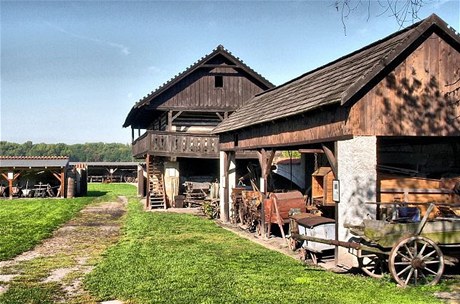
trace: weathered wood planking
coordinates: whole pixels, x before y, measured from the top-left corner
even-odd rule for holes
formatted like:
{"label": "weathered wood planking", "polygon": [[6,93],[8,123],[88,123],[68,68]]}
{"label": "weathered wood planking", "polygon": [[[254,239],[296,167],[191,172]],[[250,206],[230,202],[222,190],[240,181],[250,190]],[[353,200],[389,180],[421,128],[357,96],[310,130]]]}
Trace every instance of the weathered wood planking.
{"label": "weathered wood planking", "polygon": [[355,135],[400,136],[460,136],[460,119],[455,119],[460,113],[459,106],[452,102],[460,97],[458,93],[445,96],[452,89],[448,85],[460,77],[459,53],[434,32],[428,39],[415,50],[390,73],[384,78],[351,108],[349,116],[346,123],[350,128],[349,132]]}

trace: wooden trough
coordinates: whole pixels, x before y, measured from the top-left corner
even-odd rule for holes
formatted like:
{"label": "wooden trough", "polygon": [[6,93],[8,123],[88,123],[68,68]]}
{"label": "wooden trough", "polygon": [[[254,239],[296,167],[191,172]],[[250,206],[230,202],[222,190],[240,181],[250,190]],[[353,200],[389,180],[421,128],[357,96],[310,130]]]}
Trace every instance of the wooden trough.
{"label": "wooden trough", "polygon": [[285,239],[285,236],[283,228],[284,224],[289,223],[289,213],[291,209],[295,209],[299,212],[306,212],[306,200],[302,193],[298,191],[291,191],[293,192],[277,193],[270,193],[269,198],[264,201],[265,222],[268,226],[268,231],[267,235],[269,236],[271,232],[271,224],[278,224],[283,238]]}

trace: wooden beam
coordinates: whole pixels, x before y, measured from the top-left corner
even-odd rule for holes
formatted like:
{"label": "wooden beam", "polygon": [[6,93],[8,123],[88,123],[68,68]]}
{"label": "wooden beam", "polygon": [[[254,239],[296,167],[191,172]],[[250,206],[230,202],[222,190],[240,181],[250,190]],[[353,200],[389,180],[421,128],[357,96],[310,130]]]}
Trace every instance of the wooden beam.
{"label": "wooden beam", "polygon": [[[263,185],[264,192],[262,193],[263,197],[261,209],[261,227],[262,235],[265,239],[267,236],[267,226],[265,220],[265,200],[267,192],[268,185],[268,181],[267,181],[273,159],[275,154],[275,150],[270,150],[268,151],[264,149],[259,149],[261,150],[257,150],[257,153],[262,173]],[[271,223],[268,223],[268,224],[270,228]]]}
{"label": "wooden beam", "polygon": [[232,157],[230,157],[230,153],[235,153],[233,152],[224,152],[224,175],[225,179],[224,186],[224,210],[222,219],[225,223],[229,221],[229,198],[230,194],[229,183],[229,170]]}
{"label": "wooden beam", "polygon": [[216,112],[216,114],[221,121],[225,120],[224,119],[224,117],[218,112]]}
{"label": "wooden beam", "polygon": [[20,173],[13,174],[13,178],[11,179],[9,179],[7,174],[2,173],[2,175],[8,182],[9,194],[9,198],[12,199],[13,191],[13,184],[14,180],[16,180],[20,175]]}
{"label": "wooden beam", "polygon": [[173,114],[172,121],[173,121],[179,117],[183,112],[184,111],[178,111],[174,116]]}
{"label": "wooden beam", "polygon": [[262,172],[262,176],[265,180],[267,178],[270,171],[271,165],[273,161],[275,154],[275,150],[269,150],[261,149],[257,151],[257,153]]}
{"label": "wooden beam", "polygon": [[169,112],[168,110],[167,126],[167,131],[171,132],[172,130],[172,121],[173,123],[172,114],[173,116],[171,109]]}
{"label": "wooden beam", "polygon": [[146,168],[147,174],[146,183],[147,187],[146,196],[146,200],[145,207],[147,210],[150,209],[150,177],[149,175],[151,158],[150,154],[147,154],[146,157]]}
{"label": "wooden beam", "polygon": [[303,154],[320,153],[324,153],[324,150],[320,149],[298,149],[299,153]]}
{"label": "wooden beam", "polygon": [[328,147],[323,144],[322,143],[322,147],[325,154],[327,158],[332,170],[334,174],[335,178],[338,178],[337,164],[337,161],[334,154]]}
{"label": "wooden beam", "polygon": [[213,64],[204,64],[199,67],[201,68],[234,68],[232,69],[238,68],[242,68],[241,66],[237,65],[229,65]]}
{"label": "wooden beam", "polygon": [[60,184],[60,186],[58,192],[56,196],[59,196],[64,197],[64,178],[65,174],[64,170],[60,173],[58,173],[52,172],[53,176],[59,180]]}

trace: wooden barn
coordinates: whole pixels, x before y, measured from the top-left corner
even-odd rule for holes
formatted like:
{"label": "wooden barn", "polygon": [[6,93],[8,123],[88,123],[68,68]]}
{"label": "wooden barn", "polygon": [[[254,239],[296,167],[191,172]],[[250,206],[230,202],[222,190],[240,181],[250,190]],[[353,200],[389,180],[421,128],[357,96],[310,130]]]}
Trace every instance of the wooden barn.
{"label": "wooden barn", "polygon": [[[332,202],[333,214],[337,223],[337,239],[347,241],[351,236],[346,226],[360,224],[364,218],[378,217],[376,204],[367,203],[398,200],[421,201],[434,200],[432,195],[439,195],[442,200],[453,201],[453,180],[460,175],[460,36],[435,14],[424,20],[265,92],[254,97],[217,126],[213,133],[219,135],[219,146],[225,163],[222,181],[223,191],[227,193],[233,179],[228,168],[233,166],[234,153],[245,150],[257,151],[262,171],[261,188],[267,192],[267,178],[275,151],[284,150],[300,151],[306,163],[306,175],[322,181],[315,185],[309,184],[316,190],[329,185],[329,180],[337,180],[339,185],[338,201]],[[342,263],[349,263],[346,249],[339,248],[338,255]],[[221,200],[221,210],[229,210],[230,197],[226,194]],[[317,159],[323,160],[320,166],[329,168],[315,168]],[[321,194],[314,192],[315,198],[321,198]],[[223,219],[228,218],[228,214],[222,214]],[[324,192],[324,197],[332,195]]]}
{"label": "wooden barn", "polygon": [[[219,178],[219,148],[218,136],[210,133],[221,121],[255,95],[274,86],[271,83],[234,56],[220,44],[216,49],[159,88],[148,95],[135,104],[129,113],[123,126],[132,128],[133,140],[132,146],[134,158],[144,159],[146,164],[145,177],[146,191],[139,195],[147,195],[147,208],[165,207],[174,204],[174,198],[184,191],[183,186],[184,182],[212,182]],[[138,137],[134,139],[136,128]],[[138,189],[145,189],[142,184]],[[138,179],[142,183],[143,178]]]}

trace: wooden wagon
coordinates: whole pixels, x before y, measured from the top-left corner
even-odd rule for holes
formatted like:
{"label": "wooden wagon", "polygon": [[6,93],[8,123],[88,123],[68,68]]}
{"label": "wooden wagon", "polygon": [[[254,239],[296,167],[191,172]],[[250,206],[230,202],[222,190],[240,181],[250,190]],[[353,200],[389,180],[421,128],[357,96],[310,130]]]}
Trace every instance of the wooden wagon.
{"label": "wooden wagon", "polygon": [[356,237],[347,242],[317,238],[292,233],[291,237],[297,240],[305,240],[349,248],[351,253],[357,256],[361,269],[370,276],[378,278],[389,272],[395,281],[402,286],[413,285],[434,285],[440,280],[446,264],[455,264],[459,262],[460,254],[460,218],[454,214],[447,217],[438,217],[429,221],[431,211],[435,208],[435,204],[430,204],[421,220],[413,223],[406,218],[397,218],[390,221],[382,220],[364,220],[362,225],[350,227],[351,231]]}

